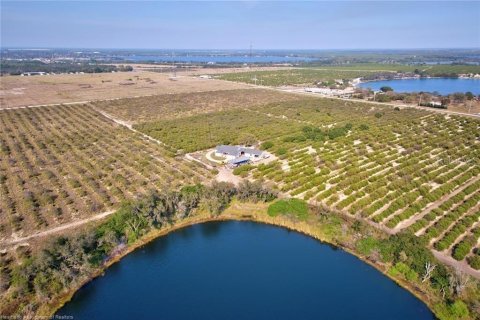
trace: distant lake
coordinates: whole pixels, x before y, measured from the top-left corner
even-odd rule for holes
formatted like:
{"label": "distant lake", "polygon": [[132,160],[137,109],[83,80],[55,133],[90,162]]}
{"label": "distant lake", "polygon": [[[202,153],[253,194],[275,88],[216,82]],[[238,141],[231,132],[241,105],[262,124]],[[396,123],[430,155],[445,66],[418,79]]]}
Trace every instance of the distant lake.
{"label": "distant lake", "polygon": [[470,91],[476,95],[480,94],[480,79],[465,79],[443,78],[428,78],[426,79],[410,79],[394,80],[376,81],[361,83],[359,86],[363,88],[370,88],[373,90],[378,91],[381,87],[386,86],[393,88],[395,92],[434,92],[436,91],[442,95],[446,95],[458,92],[462,92],[464,93]]}
{"label": "distant lake", "polygon": [[71,301],[60,310],[57,315],[72,315],[76,319],[223,319],[363,319],[374,320],[417,319],[435,319],[428,308],[418,299],[372,267],[346,252],[321,243],[307,236],[281,228],[248,222],[219,222],[193,226],[180,230],[158,239],[130,254],[107,270],[104,276],[96,279],[77,292]]}
{"label": "distant lake", "polygon": [[175,62],[180,63],[207,63],[211,62],[218,63],[283,63],[306,62],[315,60],[314,58],[304,57],[286,56],[264,55],[253,56],[233,55],[196,55],[188,56],[184,55],[180,56],[160,55],[130,55],[126,56],[118,56],[115,58],[138,62],[145,62],[149,61],[156,62],[166,62],[171,63]]}

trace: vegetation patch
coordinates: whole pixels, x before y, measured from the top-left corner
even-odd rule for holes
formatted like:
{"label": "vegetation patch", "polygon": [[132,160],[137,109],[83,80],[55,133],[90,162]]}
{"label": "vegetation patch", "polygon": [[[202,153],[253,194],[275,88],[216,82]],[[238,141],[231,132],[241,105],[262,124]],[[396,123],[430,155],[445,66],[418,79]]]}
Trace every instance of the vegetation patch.
{"label": "vegetation patch", "polygon": [[27,233],[68,222],[75,219],[118,208],[123,201],[132,199],[153,189],[159,189],[168,187],[177,188],[186,183],[197,183],[212,176],[207,170],[196,164],[173,158],[173,154],[162,146],[147,141],[138,134],[117,125],[88,106],[79,105],[58,106],[0,111],[0,199],[0,236],[8,236],[15,231]]}
{"label": "vegetation patch", "polygon": [[287,199],[285,200],[279,200],[271,204],[268,208],[268,215],[272,216],[272,217],[280,215],[288,215],[293,216],[301,220],[307,219],[309,210],[307,204],[305,201],[298,199]]}
{"label": "vegetation patch", "polygon": [[185,117],[203,113],[207,113],[237,109],[263,105],[275,102],[290,101],[301,99],[298,96],[269,90],[257,89],[250,89],[221,90],[175,94],[166,94],[142,97],[121,99],[110,101],[99,101],[94,103],[96,107],[120,119],[136,123],[145,122],[150,122],[156,120],[171,119]]}
{"label": "vegetation patch", "polygon": [[282,136],[292,132],[301,126],[286,119],[281,119],[270,117],[265,114],[258,113],[246,110],[232,110],[192,116],[178,119],[144,123],[135,125],[136,129],[157,139],[177,149],[189,152],[206,149],[213,147],[220,144],[239,144],[243,141],[242,138],[247,134],[254,137],[258,140],[265,140],[274,137]]}
{"label": "vegetation patch", "polygon": [[308,84],[312,85],[323,82],[331,82],[337,79],[350,79],[362,77],[374,73],[374,71],[367,70],[363,71],[358,71],[338,69],[304,68],[270,71],[247,72],[231,73],[221,74],[218,78],[225,80],[270,86],[295,85]]}

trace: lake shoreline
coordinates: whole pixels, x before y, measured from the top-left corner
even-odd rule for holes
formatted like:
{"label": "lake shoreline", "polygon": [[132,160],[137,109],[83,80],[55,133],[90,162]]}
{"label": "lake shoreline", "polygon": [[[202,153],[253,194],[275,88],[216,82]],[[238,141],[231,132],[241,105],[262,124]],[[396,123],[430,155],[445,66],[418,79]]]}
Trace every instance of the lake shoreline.
{"label": "lake shoreline", "polygon": [[[444,80],[451,81],[449,80],[466,81],[479,81],[480,83],[480,78],[474,77],[436,77],[432,76],[422,77],[416,77],[408,76],[404,77],[390,79],[385,79],[363,80],[359,80],[353,84],[353,89],[370,89],[376,91],[374,88],[370,88],[363,85],[370,83],[382,83],[387,87],[389,82],[403,81],[407,81],[411,80],[415,81],[430,80]],[[402,90],[398,91],[392,87],[396,93],[407,93],[405,94],[422,92],[431,93],[438,92],[438,90]],[[449,93],[440,93],[441,96],[447,96],[455,92]],[[457,92],[465,93],[471,90],[461,90]],[[479,93],[473,92],[475,94]]]}
{"label": "lake shoreline", "polygon": [[229,221],[246,221],[274,226],[282,228],[299,233],[312,238],[325,244],[331,245],[344,251],[354,256],[361,261],[370,265],[401,287],[409,292],[426,305],[431,312],[435,315],[434,306],[434,302],[429,295],[420,288],[404,280],[396,278],[388,274],[388,269],[386,265],[374,262],[351,249],[329,240],[321,236],[320,232],[313,230],[319,225],[311,225],[303,221],[294,221],[290,219],[282,219],[279,217],[270,217],[266,213],[260,214],[240,214],[235,212],[213,216],[203,213],[194,215],[163,229],[155,230],[147,234],[135,243],[111,257],[106,263],[96,270],[87,278],[82,280],[75,287],[61,295],[51,303],[39,309],[39,313],[43,316],[51,317],[67,303],[72,300],[77,291],[98,277],[103,276],[107,269],[132,252],[158,238],[179,230],[203,223]]}

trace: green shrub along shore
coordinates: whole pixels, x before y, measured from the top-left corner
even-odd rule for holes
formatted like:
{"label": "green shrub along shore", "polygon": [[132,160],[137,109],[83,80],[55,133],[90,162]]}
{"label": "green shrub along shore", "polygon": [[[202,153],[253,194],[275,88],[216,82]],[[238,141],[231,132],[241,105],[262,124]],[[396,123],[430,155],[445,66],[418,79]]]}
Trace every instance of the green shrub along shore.
{"label": "green shrub along shore", "polygon": [[277,193],[259,183],[244,181],[237,187],[227,183],[214,183],[210,186],[196,185],[184,187],[178,191],[151,192],[148,196],[126,203],[104,222],[79,235],[56,237],[39,253],[25,258],[22,263],[9,269],[3,266],[9,265],[2,260],[0,272],[2,290],[0,306],[0,315],[28,318],[36,316],[50,316],[73,296],[74,292],[90,280],[100,275],[112,264],[131,251],[161,235],[182,227],[201,222],[230,219],[255,221],[286,227],[340,247],[369,263],[424,301],[440,319],[480,319],[480,285],[478,281],[440,264],[433,256],[422,239],[408,233],[389,236],[365,223],[336,214],[323,207],[310,207],[303,200],[291,199],[276,199]]}

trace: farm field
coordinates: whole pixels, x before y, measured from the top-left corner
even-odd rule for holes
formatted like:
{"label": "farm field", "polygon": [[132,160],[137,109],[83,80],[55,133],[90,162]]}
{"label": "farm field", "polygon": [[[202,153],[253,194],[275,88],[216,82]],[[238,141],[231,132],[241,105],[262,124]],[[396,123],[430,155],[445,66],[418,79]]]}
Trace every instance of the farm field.
{"label": "farm field", "polygon": [[[239,181],[243,179],[256,180],[277,190],[282,198],[266,211],[271,216],[282,215],[304,221],[308,218],[322,219],[321,214],[312,216],[305,200],[319,210],[329,212],[331,219],[340,219],[335,213],[362,220],[390,234],[405,233],[414,234],[435,253],[454,260],[471,274],[480,268],[480,135],[480,121],[426,110],[333,99],[320,98],[272,90],[251,88],[168,94],[76,104],[0,110],[0,239],[8,241],[66,225],[118,209],[125,201],[140,199],[154,190],[176,189],[201,182],[208,185],[219,176],[183,156],[184,152],[201,151],[219,144],[241,144],[247,141],[255,141],[274,155],[267,164],[242,166],[228,173]],[[44,249],[49,247],[51,237],[36,237],[9,244],[1,258],[4,264],[2,271],[16,276],[19,262],[40,257]],[[54,233],[56,237],[87,234],[94,222]],[[141,210],[149,203],[141,202],[133,210]],[[368,241],[370,234],[362,234],[360,240]]]}
{"label": "farm field", "polygon": [[456,260],[477,261],[478,249],[478,230],[480,215],[480,144],[479,137],[480,121],[458,117],[430,114],[421,115],[421,112],[406,109],[398,112],[399,117],[386,120],[388,113],[375,113],[379,118],[377,123],[371,119],[349,119],[349,123],[336,120],[334,130],[318,130],[316,126],[306,126],[296,135],[271,140],[268,145],[273,152],[280,157],[279,161],[253,168],[250,173],[251,177],[275,182],[280,190],[292,196],[322,204],[338,211],[364,219],[391,233],[406,230],[427,238],[434,249],[453,256]]}
{"label": "farm field", "polygon": [[297,69],[270,71],[252,72],[227,73],[216,76],[216,78],[229,81],[253,84],[256,82],[252,79],[257,79],[257,84],[262,85],[279,87],[277,86],[296,85],[313,85],[314,83],[326,81],[332,81],[336,79],[352,79],[375,74],[376,71],[367,70],[363,71],[353,70],[313,68],[297,68]]}
{"label": "farm field", "polygon": [[412,65],[392,64],[370,63],[352,63],[354,64],[343,65],[339,65],[311,67],[312,69],[323,70],[333,70],[356,71],[367,71],[384,72],[388,71],[395,72],[412,72],[416,69],[425,71],[429,75],[454,73],[459,74],[467,74],[469,73],[480,74],[480,66],[470,65]]}
{"label": "farm field", "polygon": [[179,75],[175,81],[169,80],[170,74],[154,72],[135,71],[126,72],[91,74],[69,74],[23,77],[19,76],[6,76],[0,77],[0,108],[7,108],[32,105],[47,104],[53,104],[97,100],[111,99],[159,94],[193,92],[218,90],[219,86],[224,90],[248,88],[243,84],[220,82],[210,79],[201,79],[193,77]]}
{"label": "farm field", "polygon": [[[345,125],[350,121],[355,120],[364,123],[375,121],[376,123],[388,121],[397,115],[392,108],[379,107],[364,103],[347,102],[331,99],[321,99],[295,95],[296,100],[272,103],[264,105],[252,106],[240,109],[209,113],[173,119],[137,123],[134,128],[163,142],[175,149],[189,152],[206,149],[219,144],[240,143],[245,136],[254,137],[258,142],[294,134],[300,131],[302,127],[309,125],[320,125],[324,127]],[[382,119],[378,119],[373,116],[379,110],[386,114]],[[349,117],[344,117],[346,112],[350,112]],[[411,114],[417,114],[416,110],[411,110]]]}
{"label": "farm field", "polygon": [[328,99],[305,98],[301,100],[281,102],[238,110],[233,110],[140,124],[134,127],[166,143],[173,148],[188,152],[205,149],[221,143],[239,143],[244,135],[253,136],[280,159],[267,165],[249,166],[237,171],[250,179],[271,181],[286,195],[307,200],[316,204],[321,204],[347,215],[365,220],[390,233],[405,231],[414,233],[429,240],[431,248],[472,265],[478,265],[478,236],[480,224],[480,120],[442,114],[409,108],[400,109],[392,107]]}
{"label": "farm field", "polygon": [[128,98],[111,101],[99,101],[94,103],[95,106],[111,115],[128,122],[135,123],[165,119],[177,118],[218,111],[224,111],[232,109],[238,109],[262,105],[275,102],[298,100],[301,96],[271,90],[251,88],[251,89],[222,90],[203,92],[195,92],[176,94],[166,94],[137,98]]}
{"label": "farm field", "polygon": [[189,162],[174,158],[172,153],[159,145],[124,127],[116,124],[86,105],[70,105],[9,110],[0,110],[0,214],[0,239],[15,236],[21,237],[42,230],[117,208],[122,201],[135,198],[140,194],[147,194],[149,190],[170,187],[176,188],[187,183],[195,183],[211,178],[211,174],[203,168]]}
{"label": "farm field", "polygon": [[468,65],[412,65],[390,64],[375,64],[371,63],[363,64],[356,64],[328,66],[310,66],[302,68],[294,68],[287,70],[272,70],[262,71],[225,73],[215,76],[215,78],[236,82],[254,84],[256,79],[257,84],[269,86],[308,85],[312,85],[319,82],[330,81],[338,79],[351,79],[370,76],[380,73],[389,72],[412,72],[417,69],[424,72],[427,76],[438,76],[454,74],[480,74],[480,66]]}
{"label": "farm field", "polygon": [[171,147],[184,152],[189,152],[206,149],[219,144],[238,144],[242,143],[242,139],[252,135],[256,139],[263,140],[286,135],[300,129],[300,124],[283,119],[279,119],[263,114],[257,113],[251,110],[232,110],[230,111],[217,112],[170,120],[163,120],[154,122],[142,123],[133,126],[134,128],[161,141]]}

